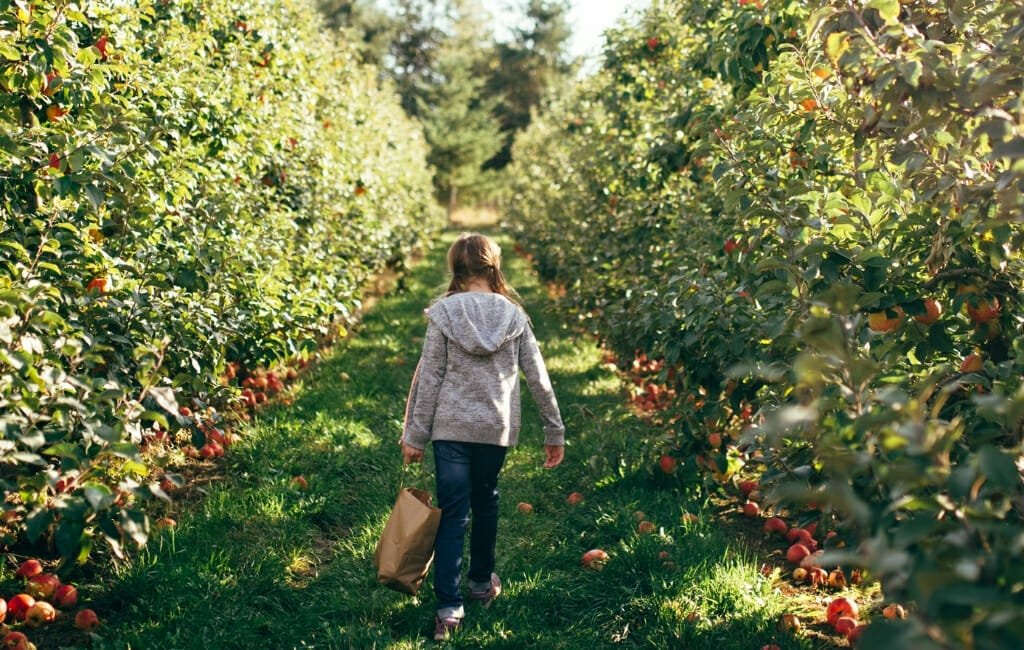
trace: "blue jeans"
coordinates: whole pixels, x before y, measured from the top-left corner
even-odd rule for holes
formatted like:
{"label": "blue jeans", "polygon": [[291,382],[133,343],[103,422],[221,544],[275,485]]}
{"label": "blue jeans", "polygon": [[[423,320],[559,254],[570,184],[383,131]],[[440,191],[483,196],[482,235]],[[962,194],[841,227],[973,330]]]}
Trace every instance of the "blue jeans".
{"label": "blue jeans", "polygon": [[470,536],[470,567],[468,578],[471,583],[488,583],[495,566],[495,547],[498,519],[498,497],[497,480],[504,461],[507,449],[500,446],[450,441],[433,441],[435,465],[437,506],[443,511],[434,547],[434,586],[439,617],[463,617],[463,600],[460,590],[464,539],[471,512],[473,520]]}

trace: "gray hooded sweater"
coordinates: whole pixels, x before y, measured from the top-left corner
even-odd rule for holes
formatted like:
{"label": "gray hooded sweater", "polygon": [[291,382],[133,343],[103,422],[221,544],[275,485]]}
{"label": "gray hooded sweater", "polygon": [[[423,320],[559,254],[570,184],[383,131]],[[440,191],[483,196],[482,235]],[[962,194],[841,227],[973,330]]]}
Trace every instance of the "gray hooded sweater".
{"label": "gray hooded sweater", "polygon": [[546,368],[526,315],[521,308],[500,294],[479,292],[461,292],[443,298],[429,308],[427,328],[421,358],[412,382],[406,410],[402,441],[413,447],[423,450],[430,439],[481,443],[509,447],[517,445],[521,419],[519,369],[523,374],[544,422],[544,444],[564,445],[564,427]]}

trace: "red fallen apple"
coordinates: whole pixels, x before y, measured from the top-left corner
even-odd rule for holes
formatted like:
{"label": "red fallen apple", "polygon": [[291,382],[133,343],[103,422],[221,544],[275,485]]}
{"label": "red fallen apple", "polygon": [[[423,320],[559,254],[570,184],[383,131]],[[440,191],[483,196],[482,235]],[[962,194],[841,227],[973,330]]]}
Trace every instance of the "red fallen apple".
{"label": "red fallen apple", "polygon": [[532,504],[525,502],[520,502],[517,504],[517,508],[520,513],[526,514],[530,514],[533,512],[533,508]]}
{"label": "red fallen apple", "polygon": [[666,474],[672,473],[674,469],[676,464],[676,460],[671,456],[667,455],[663,455],[659,460],[659,466],[662,472]]}
{"label": "red fallen apple", "polygon": [[692,525],[697,523],[698,519],[696,515],[688,512],[684,512],[680,518],[680,522],[684,524]]}
{"label": "red fallen apple", "polygon": [[802,626],[799,618],[795,614],[787,613],[781,616],[777,627],[782,631],[796,634],[800,631]]}
{"label": "red fallen apple", "polygon": [[802,560],[810,555],[811,551],[804,544],[797,542],[792,545],[788,548],[786,556],[788,561],[793,564],[800,564]]}
{"label": "red fallen apple", "polygon": [[637,530],[638,534],[646,534],[653,533],[656,529],[656,525],[652,522],[645,520],[643,520],[638,523]]}
{"label": "red fallen apple", "polygon": [[292,478],[291,485],[297,489],[304,491],[308,490],[308,482],[303,476],[299,475]]}
{"label": "red fallen apple", "polygon": [[26,593],[20,593],[8,600],[7,605],[8,611],[15,620],[21,621],[25,621],[25,616],[28,611],[35,603],[35,599],[30,595]]}
{"label": "red fallen apple", "polygon": [[810,584],[814,586],[823,586],[827,583],[828,573],[824,568],[813,566],[807,569],[807,579]]}
{"label": "red fallen apple", "polygon": [[11,631],[4,636],[0,641],[0,648],[7,650],[29,650],[35,646],[31,644],[27,637],[24,633],[17,631]]}
{"label": "red fallen apple", "polygon": [[6,618],[7,612],[7,601],[0,597],[0,623],[1,625]]}
{"label": "red fallen apple", "polygon": [[847,639],[851,646],[855,645],[859,641],[864,629],[868,626],[864,624],[857,624],[852,628],[851,628],[847,634]]}
{"label": "red fallen apple", "polygon": [[743,504],[743,514],[750,516],[758,516],[760,513],[760,508],[757,502],[749,501]]}
{"label": "red fallen apple", "polygon": [[846,636],[858,623],[856,619],[848,616],[840,616],[835,622],[833,626],[836,632],[841,635]]}
{"label": "red fallen apple", "polygon": [[839,597],[832,600],[827,607],[826,616],[828,623],[834,627],[838,619],[844,616],[848,616],[856,621],[858,617],[859,610],[857,604],[851,599],[844,597]]}
{"label": "red fallen apple", "polygon": [[841,569],[837,568],[830,572],[828,578],[828,586],[839,589],[847,587],[847,582],[845,574]]}
{"label": "red fallen apple", "polygon": [[99,619],[95,612],[92,609],[86,608],[79,611],[74,618],[74,625],[83,630],[90,631],[94,631],[99,627],[100,623]]}
{"label": "red fallen apple", "polygon": [[567,503],[571,505],[575,505],[583,500],[583,495],[579,492],[572,492],[567,498]]}
{"label": "red fallen apple", "polygon": [[582,566],[599,571],[603,569],[609,558],[608,554],[604,551],[600,549],[593,549],[584,553],[581,559]]}
{"label": "red fallen apple", "polygon": [[891,620],[896,619],[906,619],[906,610],[899,604],[893,603],[885,607],[882,612],[884,617]]}
{"label": "red fallen apple", "polygon": [[32,627],[38,627],[44,624],[53,622],[56,617],[56,611],[51,603],[44,601],[38,601],[26,612],[25,619],[26,624]]}
{"label": "red fallen apple", "polygon": [[15,573],[16,577],[23,578],[30,578],[40,574],[43,572],[43,568],[40,562],[35,559],[28,559],[19,566]]}
{"label": "red fallen apple", "polygon": [[53,595],[53,601],[56,606],[60,608],[69,608],[77,605],[78,596],[76,587],[69,584],[61,584],[55,591]]}
{"label": "red fallen apple", "polygon": [[740,491],[743,496],[747,497],[758,488],[758,482],[750,480],[746,480],[740,482],[738,486]]}
{"label": "red fallen apple", "polygon": [[785,535],[788,527],[784,521],[778,517],[771,517],[765,521],[764,528],[765,533],[770,534],[774,534]]}
{"label": "red fallen apple", "polygon": [[60,585],[60,581],[57,575],[50,573],[42,573],[30,578],[26,585],[26,592],[37,599],[48,599]]}
{"label": "red fallen apple", "polygon": [[820,561],[823,551],[817,550],[813,550],[811,553],[802,559],[799,564],[800,566],[808,569],[820,566]]}

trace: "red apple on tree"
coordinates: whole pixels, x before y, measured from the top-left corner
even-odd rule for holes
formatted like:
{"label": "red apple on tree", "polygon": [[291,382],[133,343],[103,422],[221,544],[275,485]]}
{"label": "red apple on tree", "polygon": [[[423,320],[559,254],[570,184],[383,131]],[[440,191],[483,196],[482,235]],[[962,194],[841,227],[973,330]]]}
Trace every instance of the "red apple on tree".
{"label": "red apple on tree", "polygon": [[666,474],[672,473],[675,467],[676,463],[675,459],[669,455],[663,455],[659,460],[659,466],[662,472]]}
{"label": "red apple on tree", "polygon": [[930,325],[934,323],[938,320],[942,310],[941,303],[934,299],[924,299],[924,305],[926,313],[922,315],[913,316],[915,320],[925,325]]}
{"label": "red apple on tree", "polygon": [[977,324],[986,323],[999,315],[1000,305],[998,298],[994,297],[990,299],[967,300],[967,307],[968,314],[972,321]]}
{"label": "red apple on tree", "polygon": [[904,313],[901,307],[896,306],[887,310],[870,313],[868,319],[870,329],[880,333],[893,331],[899,327],[903,319]]}
{"label": "red apple on tree", "polygon": [[982,357],[978,353],[973,353],[964,358],[960,368],[960,373],[979,372],[984,370],[984,365]]}

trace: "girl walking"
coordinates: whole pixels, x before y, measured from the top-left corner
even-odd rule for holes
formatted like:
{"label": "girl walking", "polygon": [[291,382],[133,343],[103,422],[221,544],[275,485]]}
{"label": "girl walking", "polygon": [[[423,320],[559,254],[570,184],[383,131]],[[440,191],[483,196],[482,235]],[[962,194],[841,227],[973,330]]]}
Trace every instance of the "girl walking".
{"label": "girl walking", "polygon": [[429,308],[427,329],[420,361],[412,381],[401,442],[405,464],[420,462],[427,443],[433,443],[437,499],[442,514],[434,551],[434,588],[437,601],[435,640],[446,640],[461,627],[465,613],[460,589],[465,532],[472,512],[468,598],[487,607],[501,592],[501,582],[494,572],[498,509],[498,478],[508,448],[517,444],[520,425],[519,375],[521,370],[544,422],[545,469],[558,466],[564,458],[564,427],[546,368],[525,311],[513,298],[500,269],[501,250],[493,240],[480,234],[462,234],[449,249],[447,259],[451,280],[446,294]]}

